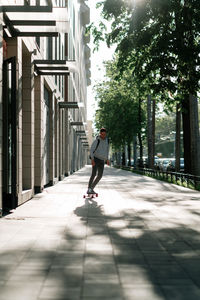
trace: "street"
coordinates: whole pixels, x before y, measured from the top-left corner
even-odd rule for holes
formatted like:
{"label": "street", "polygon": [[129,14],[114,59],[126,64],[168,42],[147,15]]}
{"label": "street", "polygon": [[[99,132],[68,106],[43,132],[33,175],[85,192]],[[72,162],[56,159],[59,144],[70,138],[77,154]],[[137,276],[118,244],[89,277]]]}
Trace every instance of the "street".
{"label": "street", "polygon": [[36,195],[30,200],[0,219],[0,300],[7,300],[94,300],[98,299],[111,300],[200,300],[200,192],[195,191],[140,175],[106,166],[104,176],[95,190],[100,196],[91,200],[82,198],[86,190],[92,166],[87,166],[64,179],[54,186],[46,188],[42,193]]}

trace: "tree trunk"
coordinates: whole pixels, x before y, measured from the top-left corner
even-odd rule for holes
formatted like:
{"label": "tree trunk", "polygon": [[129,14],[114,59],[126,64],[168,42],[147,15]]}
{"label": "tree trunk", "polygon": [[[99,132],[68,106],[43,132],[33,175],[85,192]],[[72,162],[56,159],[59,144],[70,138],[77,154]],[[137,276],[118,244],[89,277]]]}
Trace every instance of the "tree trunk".
{"label": "tree trunk", "polygon": [[178,172],[180,171],[180,131],[181,121],[180,104],[177,104],[176,109],[176,127],[175,144],[175,171]]}
{"label": "tree trunk", "polygon": [[187,173],[191,174],[191,137],[190,118],[190,109],[189,102],[189,98],[187,95],[182,102],[182,112],[183,130],[183,136],[184,154],[184,165],[185,173]]}
{"label": "tree trunk", "polygon": [[152,116],[152,104],[151,95],[148,95],[147,102],[147,135],[148,153],[148,168],[153,168],[154,162],[153,164],[154,159],[153,146],[153,139]]}
{"label": "tree trunk", "polygon": [[200,176],[200,142],[199,129],[198,110],[198,102],[196,97],[192,95],[189,96],[190,117],[190,121],[191,139],[191,174],[198,176]]}
{"label": "tree trunk", "polygon": [[129,142],[128,145],[128,166],[131,166],[131,146]]}
{"label": "tree trunk", "polygon": [[[141,106],[142,102],[141,98],[139,98],[138,116],[139,124],[140,126],[138,134],[139,147],[140,151],[140,155],[139,164],[138,166],[142,168],[143,166],[143,160],[142,162],[143,156],[143,146],[142,142],[141,129],[142,125],[141,127],[142,119],[142,110]],[[135,163],[135,164],[137,168],[137,160]]]}
{"label": "tree trunk", "polygon": [[137,165],[137,138],[138,137],[134,136],[133,141],[133,154],[134,166],[136,169]]}
{"label": "tree trunk", "polygon": [[155,103],[156,105],[155,98],[152,102],[152,158],[151,158],[152,160],[151,165],[152,163],[152,168],[154,168],[154,164],[155,148],[155,111],[156,107]]}
{"label": "tree trunk", "polygon": [[125,166],[126,165],[125,158],[126,157],[125,152],[125,147],[123,147],[122,152],[122,165]]}
{"label": "tree trunk", "polygon": [[139,131],[138,135],[139,145],[140,152],[139,150],[140,154],[139,163],[139,167],[141,167],[142,169],[143,165],[143,147],[141,134]]}

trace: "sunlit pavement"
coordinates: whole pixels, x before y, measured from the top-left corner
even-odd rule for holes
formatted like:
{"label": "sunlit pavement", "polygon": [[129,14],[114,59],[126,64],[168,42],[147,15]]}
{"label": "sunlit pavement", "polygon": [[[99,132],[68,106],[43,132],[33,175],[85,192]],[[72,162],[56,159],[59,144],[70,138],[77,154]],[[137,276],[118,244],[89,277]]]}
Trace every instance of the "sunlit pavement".
{"label": "sunlit pavement", "polygon": [[66,300],[70,299],[141,300],[183,300],[200,300],[200,193],[153,179],[117,169],[106,167],[104,176],[97,189],[99,197],[90,201],[82,198],[86,190],[91,167],[87,166],[54,186],[47,189],[0,220],[0,300]]}

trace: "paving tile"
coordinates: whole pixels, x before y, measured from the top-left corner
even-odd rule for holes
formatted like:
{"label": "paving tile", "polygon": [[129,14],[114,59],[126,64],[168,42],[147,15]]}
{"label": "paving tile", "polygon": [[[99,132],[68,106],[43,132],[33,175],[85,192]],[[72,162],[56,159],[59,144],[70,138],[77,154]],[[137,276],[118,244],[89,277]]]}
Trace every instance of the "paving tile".
{"label": "paving tile", "polygon": [[110,274],[115,274],[116,272],[116,268],[115,264],[111,263],[107,263],[97,262],[95,263],[89,264],[91,263],[86,263],[84,266],[84,272],[87,273],[92,273],[93,275],[97,273]]}
{"label": "paving tile", "polygon": [[95,299],[99,297],[101,297],[101,299],[104,299],[104,297],[108,299],[110,299],[120,297],[121,299],[122,295],[122,291],[118,284],[114,284],[108,283],[110,284],[102,283],[85,283],[83,289],[83,298],[89,297],[93,297],[93,299]]}
{"label": "paving tile", "polygon": [[160,279],[161,278],[165,279],[169,278],[182,279],[187,279],[188,277],[187,273],[181,267],[176,264],[162,264],[158,265],[151,265],[151,269],[155,277]]}
{"label": "paving tile", "polygon": [[143,259],[144,256],[143,255],[141,251],[140,252],[136,244],[132,243],[130,244],[113,244],[113,249],[115,256],[126,255],[132,256],[133,257],[137,257]]}
{"label": "paving tile", "polygon": [[97,253],[99,256],[99,254],[104,255],[112,254],[113,251],[112,246],[111,244],[89,243],[86,242],[86,253],[90,254],[94,253],[93,254]]}
{"label": "paving tile", "polygon": [[[73,252],[61,251],[57,251],[57,254],[51,261],[47,261],[46,265],[45,262],[44,264],[45,260],[41,262],[41,268],[43,266],[45,266],[49,268],[49,269],[56,268],[63,268],[63,267],[67,268],[73,267],[82,266],[83,262],[83,252],[77,252],[71,251]],[[43,265],[42,264],[43,263],[44,263]],[[39,267],[39,264],[38,265]]]}
{"label": "paving tile", "polygon": [[62,274],[62,271],[59,275],[57,272],[56,277],[54,273],[53,275],[52,273],[47,276],[43,282],[43,286],[46,287],[54,287],[58,288],[59,286],[62,290],[63,287],[68,288],[73,288],[73,287],[77,288],[82,286],[82,281],[83,275],[81,274],[77,275],[71,274],[65,274],[67,273]]}
{"label": "paving tile", "polygon": [[200,231],[199,227],[200,216],[195,213],[200,210],[199,193],[150,178],[117,169],[105,167],[105,173],[98,187],[99,197],[92,202],[86,201],[80,196],[85,188],[91,171],[88,166],[61,181],[56,185],[46,189],[41,193],[15,210],[5,218],[0,219],[0,300],[101,300],[147,300],[194,300],[200,299],[199,289],[200,285]]}
{"label": "paving tile", "polygon": [[12,299],[21,300],[25,300],[29,299],[32,300],[37,299],[37,297],[41,288],[42,284],[42,281],[36,282],[35,282],[27,280],[26,281],[20,282],[6,282],[6,284],[2,287],[1,288],[1,296],[0,294],[1,300],[14,300]]}
{"label": "paving tile", "polygon": [[142,251],[143,254],[146,262],[150,265],[156,265],[171,264],[177,264],[176,261],[173,256],[172,256],[166,251],[148,251],[144,250],[146,251]]}
{"label": "paving tile", "polygon": [[65,287],[63,283],[63,286],[44,286],[41,291],[39,295],[38,300],[47,300],[45,299],[52,300],[79,300],[80,298],[81,288],[79,287]]}
{"label": "paving tile", "polygon": [[116,255],[115,256],[115,260],[117,264],[129,264],[130,266],[133,265],[147,265],[147,264],[143,256],[139,255],[140,256],[134,255],[131,254],[133,253],[124,253],[126,254]]}
{"label": "paving tile", "polygon": [[86,266],[86,264],[88,264],[103,263],[107,263],[114,264],[115,262],[114,258],[113,253],[109,255],[105,254],[106,255],[97,254],[97,253],[93,255],[92,254],[88,254],[86,253],[84,262]]}
{"label": "paving tile", "polygon": [[46,277],[49,271],[49,268],[43,269],[35,269],[37,268],[30,269],[18,268],[13,272],[12,273],[9,278],[9,282],[17,282],[15,281],[22,282],[26,282],[27,280],[32,282],[34,281],[38,282],[42,282]]}
{"label": "paving tile", "polygon": [[109,236],[105,235],[97,234],[99,235],[95,235],[87,236],[86,242],[89,243],[97,243],[106,244],[110,244],[110,240]]}
{"label": "paving tile", "polygon": [[84,276],[84,283],[94,283],[111,284],[115,284],[120,285],[119,277],[117,273],[110,274],[110,273],[103,274],[101,273],[94,273],[96,274],[90,273],[85,273]]}
{"label": "paving tile", "polygon": [[167,300],[175,299],[178,300],[195,300],[200,299],[200,288],[199,288],[194,285],[181,286],[167,285],[162,285],[161,287],[165,295],[166,299]]}
{"label": "paving tile", "polygon": [[58,245],[57,250],[58,251],[71,251],[69,250],[74,251],[84,251],[85,245],[85,239],[63,239],[61,240],[60,241]]}
{"label": "paving tile", "polygon": [[[146,300],[165,300],[164,293],[163,295],[162,291],[159,286],[143,285],[139,285],[141,286],[136,286],[129,288],[124,289],[124,299],[127,300],[139,300],[137,299]],[[170,298],[173,299],[175,298]]]}
{"label": "paving tile", "polygon": [[133,285],[148,285],[152,283],[153,281],[155,284],[156,280],[156,279],[153,273],[148,266],[149,265],[133,265],[128,264],[124,265],[118,265],[119,274],[123,287],[129,287]]}

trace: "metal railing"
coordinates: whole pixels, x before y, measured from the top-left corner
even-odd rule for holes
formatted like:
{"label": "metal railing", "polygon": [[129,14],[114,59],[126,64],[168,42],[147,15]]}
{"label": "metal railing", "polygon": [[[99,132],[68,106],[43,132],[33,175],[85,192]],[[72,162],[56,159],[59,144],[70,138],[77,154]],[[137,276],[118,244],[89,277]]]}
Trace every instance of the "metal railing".
{"label": "metal railing", "polygon": [[185,186],[189,188],[193,188],[197,190],[200,190],[200,176],[190,175],[192,174],[186,174],[182,172],[178,172],[164,171],[154,169],[144,168],[137,168],[133,167],[116,165],[115,167],[117,168],[121,168],[121,169],[130,171],[142,174],[142,175],[146,175],[151,177],[163,180],[169,182],[182,185],[183,186]]}

